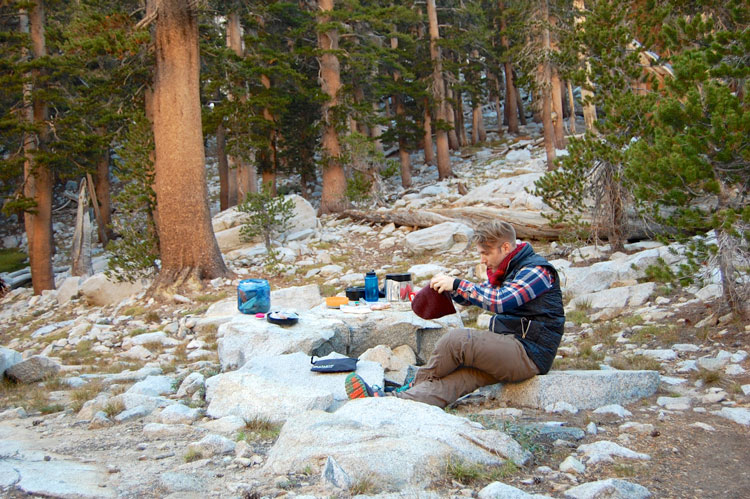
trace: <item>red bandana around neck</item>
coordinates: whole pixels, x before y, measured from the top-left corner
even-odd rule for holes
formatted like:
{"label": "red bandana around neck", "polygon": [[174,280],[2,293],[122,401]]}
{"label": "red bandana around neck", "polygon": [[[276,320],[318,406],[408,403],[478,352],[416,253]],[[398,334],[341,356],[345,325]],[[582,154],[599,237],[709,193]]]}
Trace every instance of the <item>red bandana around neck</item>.
{"label": "red bandana around neck", "polygon": [[488,280],[493,287],[498,287],[502,285],[505,274],[507,270],[509,264],[513,257],[523,249],[526,245],[526,243],[521,243],[508,255],[504,259],[500,264],[498,268],[494,273],[488,268],[487,271]]}

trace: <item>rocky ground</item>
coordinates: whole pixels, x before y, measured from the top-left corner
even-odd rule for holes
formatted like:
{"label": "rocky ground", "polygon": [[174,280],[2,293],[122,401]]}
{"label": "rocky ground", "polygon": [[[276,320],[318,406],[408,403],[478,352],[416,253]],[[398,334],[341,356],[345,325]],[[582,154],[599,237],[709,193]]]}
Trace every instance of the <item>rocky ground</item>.
{"label": "rocky ground", "polygon": [[[628,245],[627,254],[608,254],[605,246],[572,250],[560,244],[533,240],[534,248],[554,261],[564,279],[568,322],[554,370],[654,370],[660,374],[651,390],[626,398],[627,386],[607,387],[594,376],[583,378],[585,386],[562,382],[537,401],[517,405],[497,387],[480,391],[443,412],[393,399],[343,402],[335,389],[312,396],[317,388],[305,377],[305,390],[274,384],[269,356],[276,359],[323,344],[307,331],[291,329],[285,344],[256,338],[273,333],[233,311],[237,281],[216,280],[202,293],[158,302],[147,295],[147,282],[116,286],[96,276],[84,282],[58,275],[59,289],[35,298],[28,289],[18,288],[0,301],[0,372],[10,367],[0,385],[0,488],[6,496],[103,497],[246,497],[375,495],[388,492],[421,497],[525,497],[524,493],[553,497],[726,497],[750,497],[750,392],[749,325],[737,322],[722,308],[716,283],[679,290],[644,279],[646,264],[679,264],[679,258],[662,245],[647,241]],[[274,290],[316,284],[320,292],[297,288],[277,301],[305,311],[299,324],[325,324],[327,346],[336,345],[344,323],[350,332],[347,347],[373,375],[397,378],[405,364],[424,355],[410,337],[448,324],[425,325],[399,315],[335,316],[315,302],[363,282],[363,272],[374,268],[382,279],[385,273],[411,271],[418,286],[439,270],[472,277],[478,274],[464,227],[446,227],[423,238],[414,228],[360,223],[349,219],[311,217],[281,244],[282,263],[269,268],[261,247],[222,239],[227,265],[241,277],[268,277]],[[397,208],[459,207],[489,183],[530,182],[543,171],[543,151],[535,145],[537,129],[530,127],[508,156],[508,143],[500,141],[453,159],[458,178],[436,183],[434,169],[417,165],[416,187],[406,193],[390,185]],[[483,191],[487,204],[520,213],[538,213],[539,202],[521,187]],[[385,334],[376,323],[397,324],[405,339],[378,349],[351,339],[351,333]],[[244,379],[227,389],[259,402],[260,409],[221,398],[232,376]],[[488,317],[466,308],[461,319],[468,326],[484,327]],[[21,359],[43,359],[23,370]],[[601,394],[600,404],[589,405],[594,393]],[[270,396],[257,386],[274,387]],[[459,195],[459,183],[470,192]]]}

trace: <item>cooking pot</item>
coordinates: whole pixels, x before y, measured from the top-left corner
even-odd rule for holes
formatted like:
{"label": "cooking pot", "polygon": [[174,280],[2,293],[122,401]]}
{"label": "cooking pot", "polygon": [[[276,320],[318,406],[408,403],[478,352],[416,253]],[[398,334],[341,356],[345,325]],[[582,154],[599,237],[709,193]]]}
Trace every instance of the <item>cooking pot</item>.
{"label": "cooking pot", "polygon": [[413,288],[412,277],[410,273],[399,273],[397,274],[386,274],[385,279],[385,290],[386,300],[390,302],[409,302],[413,293]]}

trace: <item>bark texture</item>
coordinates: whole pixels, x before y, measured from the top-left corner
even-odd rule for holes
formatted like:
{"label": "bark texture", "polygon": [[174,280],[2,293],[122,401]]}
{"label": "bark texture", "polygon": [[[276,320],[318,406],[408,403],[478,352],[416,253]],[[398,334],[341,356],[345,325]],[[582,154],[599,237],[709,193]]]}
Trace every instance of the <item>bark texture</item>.
{"label": "bark texture", "polygon": [[439,32],[435,0],[427,0],[427,10],[429,25],[430,47],[430,54],[433,66],[432,91],[436,108],[435,116],[439,123],[436,132],[437,158],[438,176],[440,180],[452,176],[448,139],[448,132],[443,128],[448,121],[446,110],[445,87],[442,72],[442,57],[440,47],[438,46]]}
{"label": "bark texture", "polygon": [[[262,174],[262,181],[264,188],[268,189],[274,197],[277,193],[276,178],[276,173],[278,170],[277,151],[276,147],[277,139],[277,133],[274,126],[276,120],[268,107],[263,109],[263,118],[270,123],[271,127],[269,134],[269,147],[267,151],[263,152],[263,157],[261,162],[264,166]],[[269,90],[271,87],[271,80],[266,74],[261,74],[261,82],[265,89]]]}
{"label": "bark texture", "polygon": [[[340,77],[340,66],[338,58],[332,51],[338,49],[338,33],[334,30],[318,33],[318,43],[322,53],[319,59],[321,89],[329,97],[323,107],[324,127],[322,142],[324,158],[323,162],[322,189],[320,212],[322,214],[339,212],[345,209],[348,204],[346,197],[346,178],[344,169],[341,163],[341,148],[336,127],[334,112],[335,108],[339,103],[338,93],[342,85]],[[318,18],[319,24],[325,24],[331,19],[329,14],[334,8],[334,0],[318,0],[318,6],[321,13]]]}
{"label": "bark texture", "polygon": [[433,148],[431,112],[429,103],[429,99],[425,98],[424,101],[424,119],[423,124],[424,136],[423,140],[424,144],[424,163],[430,165],[435,165],[435,153]]}
{"label": "bark texture", "polygon": [[[401,173],[402,187],[407,188],[411,186],[412,182],[412,175],[409,151],[407,149],[407,142],[403,134],[399,133],[398,141],[399,149],[400,169]],[[405,113],[405,108],[403,100],[400,95],[393,95],[392,97],[394,104],[397,120],[402,119]],[[397,84],[401,79],[401,74],[399,70],[394,70],[393,75],[394,82]],[[398,48],[398,39],[394,37],[391,40],[391,46],[394,50]]]}
{"label": "bark texture", "polygon": [[[229,194],[229,205],[233,206],[244,201],[248,192],[258,192],[257,179],[257,173],[256,169],[253,165],[249,165],[244,158],[231,156],[228,158],[229,172],[228,188],[232,190],[232,194]],[[242,28],[239,16],[236,12],[232,12],[229,16],[227,26],[227,47],[234,51],[238,57],[244,57],[244,49],[242,41]],[[231,93],[228,98],[232,99]]]}
{"label": "bark texture", "polygon": [[555,136],[555,144],[557,149],[562,149],[565,147],[564,128],[564,113],[562,101],[562,85],[556,68],[552,68],[551,73],[551,83],[552,103],[554,115],[553,119]]}
{"label": "bark texture", "polygon": [[552,114],[553,109],[552,96],[552,70],[548,55],[551,50],[551,45],[549,27],[549,6],[547,0],[542,0],[540,13],[543,26],[541,35],[542,39],[542,49],[545,55],[543,62],[537,67],[537,91],[535,95],[539,95],[538,104],[541,115],[543,128],[545,149],[548,169],[554,169],[554,161],[556,156],[555,145],[555,135],[554,124]]}
{"label": "bark texture", "polygon": [[[517,87],[514,87],[514,93],[516,101],[516,105],[518,117],[520,124],[524,126],[527,124],[524,107],[523,101],[521,97],[520,92]],[[516,77],[514,72],[514,81]]]}
{"label": "bark texture", "polygon": [[[384,152],[383,144],[380,138],[383,132],[383,127],[378,124],[373,124],[370,129],[370,136],[374,141],[375,148],[377,152],[382,153]],[[377,102],[373,102],[372,107],[375,114],[379,114],[379,107]]]}
{"label": "bark texture", "polygon": [[156,65],[154,83],[155,189],[158,207],[160,252],[163,265],[156,286],[191,284],[195,279],[205,280],[228,275],[211,226],[205,172],[205,164],[199,92],[199,70],[198,29],[197,16],[189,0],[162,0],[158,7],[155,42]]}
{"label": "bark texture", "polygon": [[100,157],[97,163],[97,168],[94,180],[94,188],[95,196],[92,196],[92,200],[95,210],[99,237],[99,241],[104,247],[113,235],[111,227],[111,206],[110,191],[109,166],[109,149],[107,149]]}
{"label": "bark texture", "polygon": [[479,104],[473,108],[472,113],[472,144],[476,144],[479,142],[484,142],[486,139],[486,131],[484,125],[482,113],[482,108],[481,104]]}
{"label": "bark texture", "polygon": [[500,103],[500,97],[503,91],[500,85],[500,80],[498,75],[490,72],[488,75],[492,82],[492,91],[490,96],[490,100],[492,103],[496,113],[498,126],[497,129],[497,133],[499,137],[503,137],[503,131],[502,126],[504,121],[502,107]]}
{"label": "bark texture", "polygon": [[576,122],[575,107],[575,103],[572,85],[570,80],[566,80],[566,85],[568,94],[569,114],[569,130],[570,134],[576,134]]}
{"label": "bark texture", "polygon": [[458,126],[456,116],[456,110],[451,102],[454,100],[454,92],[449,82],[444,78],[445,88],[445,113],[449,127],[448,134],[449,148],[456,151],[460,150],[461,144],[461,139],[458,132]]}
{"label": "bark texture", "polygon": [[224,211],[230,207],[229,202],[229,166],[226,151],[226,133],[223,124],[218,124],[216,132],[216,152],[218,163],[218,170],[220,189],[220,211]]}
{"label": "bark texture", "polygon": [[[45,124],[48,112],[46,102],[38,98],[32,98],[33,84],[26,84],[24,88],[24,103],[26,120],[30,125],[39,127],[36,132],[27,132],[24,138],[24,196],[33,199],[36,204],[34,213],[26,212],[24,217],[29,249],[29,256],[34,294],[41,294],[42,291],[55,288],[52,260],[53,249],[52,228],[52,200],[54,176],[47,166],[37,164],[35,156],[48,135]],[[44,3],[40,0],[31,9],[29,13],[21,12],[20,21],[20,30],[31,34],[33,58],[39,58],[47,55],[44,20]],[[39,75],[34,73],[32,80]]]}
{"label": "bark texture", "polygon": [[[518,111],[516,93],[513,74],[512,65],[507,55],[504,62],[505,82],[505,107],[507,119],[508,133],[517,134],[519,133]],[[504,1],[498,0],[498,7],[501,13],[500,20],[500,29],[503,34],[501,37],[501,44],[506,53],[510,47],[509,40],[506,34],[507,28],[507,24],[504,12]]]}

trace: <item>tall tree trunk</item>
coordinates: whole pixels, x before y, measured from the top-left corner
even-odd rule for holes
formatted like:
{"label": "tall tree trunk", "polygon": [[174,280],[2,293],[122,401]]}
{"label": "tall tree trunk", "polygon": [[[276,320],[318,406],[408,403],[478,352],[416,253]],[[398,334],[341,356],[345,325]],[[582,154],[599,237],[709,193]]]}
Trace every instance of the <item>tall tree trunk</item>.
{"label": "tall tree trunk", "polygon": [[572,85],[569,79],[566,82],[569,103],[569,129],[571,134],[576,134],[576,122],[575,107],[575,103]]}
{"label": "tall tree trunk", "polygon": [[[264,188],[268,189],[274,197],[277,193],[276,178],[276,173],[278,170],[278,156],[276,147],[277,139],[277,134],[275,128],[275,118],[268,107],[263,108],[263,116],[266,121],[270,122],[271,128],[269,135],[269,145],[268,150],[263,154],[267,156],[266,161],[260,162],[266,166],[262,173],[262,180]],[[261,78],[261,82],[266,90],[270,90],[271,86],[270,78],[266,75],[262,73]]]}
{"label": "tall tree trunk", "polygon": [[262,184],[264,189],[268,189],[272,196],[277,196],[276,176],[276,172],[269,170],[262,170]]}
{"label": "tall tree trunk", "polygon": [[[370,131],[370,136],[374,141],[375,148],[377,152],[382,153],[384,152],[383,144],[380,138],[382,134],[382,126],[376,123],[371,126]],[[377,102],[373,102],[372,105],[373,110],[377,115],[379,112],[379,107]]]}
{"label": "tall tree trunk", "polygon": [[555,115],[553,119],[555,135],[555,143],[557,149],[563,149],[565,146],[563,109],[562,98],[562,85],[556,68],[551,68],[551,89],[553,110]]}
{"label": "tall tree trunk", "polygon": [[559,52],[556,26],[559,22],[556,16],[550,16],[547,10],[548,22],[545,27],[549,41],[549,48],[547,52],[547,60],[550,67],[552,107],[556,149],[564,149],[565,145],[563,95],[562,84],[559,75],[558,68],[551,63],[552,55]]}
{"label": "tall tree trunk", "polygon": [[554,161],[556,157],[554,124],[552,118],[552,98],[551,96],[549,66],[546,64],[540,64],[537,70],[537,83],[539,90],[535,93],[534,97],[538,99],[543,129],[545,150],[548,170],[554,169]]}
{"label": "tall tree trunk", "polygon": [[518,93],[515,86],[512,66],[510,62],[506,62],[504,65],[504,71],[506,80],[505,91],[505,106],[507,117],[508,133],[515,134],[519,134],[519,115],[522,115],[518,108]]}
{"label": "tall tree trunk", "polygon": [[[111,205],[110,192],[111,188],[109,174],[109,164],[110,158],[109,145],[105,150],[100,156],[97,161],[97,168],[94,178],[94,182],[96,199],[95,202],[99,205],[96,211],[99,238],[99,242],[105,247],[114,234],[111,228]],[[97,129],[97,134],[104,135],[104,128]]]}
{"label": "tall tree trunk", "polygon": [[424,144],[424,160],[425,164],[431,165],[435,164],[435,155],[433,147],[432,132],[430,103],[428,98],[424,98],[423,128],[424,132],[423,140]]}
{"label": "tall tree trunk", "polygon": [[[333,213],[343,211],[348,205],[346,198],[346,181],[345,172],[340,158],[341,154],[341,148],[336,127],[334,112],[335,108],[339,103],[338,93],[341,87],[339,60],[333,51],[338,50],[338,34],[335,30],[318,33],[318,43],[322,53],[319,59],[321,88],[328,97],[327,101],[323,106],[324,128],[322,142],[324,158],[322,182],[322,192],[320,214]],[[330,21],[330,13],[334,6],[334,0],[318,0],[318,6],[321,13],[318,17],[318,25],[324,25]]]}
{"label": "tall tree trunk", "polygon": [[399,137],[399,151],[400,167],[402,183],[402,187],[407,188],[412,186],[412,180],[410,158],[409,152],[406,147],[406,141],[403,137]]}
{"label": "tall tree trunk", "polygon": [[542,121],[544,136],[544,140],[548,170],[554,169],[554,161],[556,156],[555,145],[555,133],[552,115],[553,106],[552,99],[552,69],[549,60],[549,56],[551,48],[549,26],[549,9],[548,0],[541,0],[541,20],[543,24],[542,35],[542,49],[544,53],[544,61],[537,67],[537,91],[534,96],[538,99]]}
{"label": "tall tree trunk", "polygon": [[[519,121],[521,125],[525,126],[527,123],[524,107],[519,88],[516,86],[514,86],[514,92],[515,96],[517,113]],[[514,82],[515,80],[515,74],[514,76]]]}
{"label": "tall tree trunk", "polygon": [[467,146],[469,143],[465,122],[463,106],[463,99],[461,90],[456,92],[454,92],[456,105],[454,113],[455,117],[456,129],[460,146],[463,147]]}
{"label": "tall tree trunk", "polygon": [[228,161],[231,170],[236,171],[236,200],[235,204],[240,204],[244,202],[248,193],[253,192],[258,192],[257,181],[257,171],[255,166],[243,158],[239,157],[230,157]]}
{"label": "tall tree trunk", "polygon": [[472,112],[472,144],[475,144],[479,142],[484,142],[486,139],[486,131],[484,125],[482,112],[482,108],[481,104],[477,104],[474,108]]}
{"label": "tall tree trunk", "polygon": [[[596,108],[593,102],[594,94],[590,89],[592,86],[589,76],[590,72],[590,64],[587,59],[585,63],[586,69],[586,76],[584,84],[581,87],[581,97],[585,122],[587,131],[596,132],[596,127],[597,115]],[[584,0],[573,0],[573,6],[577,14],[585,12]],[[577,26],[585,21],[585,16],[581,15],[576,15],[574,21],[575,25]],[[585,54],[578,54],[579,60],[583,60],[586,58]]]}
{"label": "tall tree trunk", "polygon": [[[36,160],[36,154],[48,135],[45,124],[48,112],[46,102],[32,96],[33,83],[24,84],[24,96],[25,118],[29,125],[38,127],[38,131],[25,133],[23,141],[24,147],[24,196],[33,199],[35,203],[35,213],[25,212],[24,219],[28,243],[30,264],[34,294],[41,294],[42,291],[55,288],[52,260],[53,249],[52,228],[52,204],[54,176],[47,166],[38,164]],[[22,10],[20,14],[20,30],[31,35],[33,59],[47,56],[44,20],[44,4],[42,0],[38,0],[28,13]],[[35,70],[30,81],[37,80],[39,70]]]}
{"label": "tall tree trunk", "polygon": [[201,108],[199,90],[199,71],[200,65],[197,15],[190,0],[161,0],[158,6],[155,35],[154,116],[155,160],[155,189],[158,207],[160,251],[162,266],[156,285],[165,287],[191,284],[195,281],[227,276],[228,272],[221,255],[211,224],[205,172],[205,157],[201,121]]}
{"label": "tall tree trunk", "polygon": [[441,50],[438,44],[439,38],[439,30],[435,0],[427,0],[427,12],[429,24],[430,46],[430,54],[433,67],[432,90],[436,108],[436,119],[439,123],[436,132],[438,178],[441,180],[452,176],[448,138],[448,133],[443,128],[448,121],[446,108],[445,87],[442,71],[442,59]]}
{"label": "tall tree trunk", "polygon": [[226,151],[226,135],[224,126],[220,123],[217,127],[216,134],[216,152],[218,163],[218,169],[220,188],[220,211],[224,211],[230,207],[229,202],[229,166]]}
{"label": "tall tree trunk", "polygon": [[311,177],[313,177],[308,171],[304,170],[300,175],[301,183],[301,192],[303,199],[310,200],[312,192],[312,185],[315,179]]}
{"label": "tall tree trunk", "polygon": [[[232,184],[236,184],[236,195],[229,194],[229,205],[233,206],[244,201],[248,192],[258,192],[257,179],[257,172],[255,166],[249,164],[244,158],[240,157],[228,156],[228,163],[230,171],[229,188],[232,188]],[[227,25],[227,47],[234,51],[238,57],[244,57],[244,50],[242,40],[242,28],[238,12],[230,13]],[[231,93],[228,98],[232,98]],[[242,96],[243,101],[246,98]],[[236,182],[232,181],[236,178]]]}
{"label": "tall tree trunk", "polygon": [[239,183],[238,166],[236,165],[233,157],[227,155],[227,199],[228,207],[237,206],[240,192]]}
{"label": "tall tree trunk", "polygon": [[[423,116],[423,139],[424,163],[427,165],[432,165],[436,164],[435,153],[433,148],[432,131],[432,107],[429,98],[425,97],[423,101],[424,105]],[[423,41],[425,32],[423,23],[419,23],[416,27],[417,40],[418,39]],[[416,8],[418,16],[421,20],[423,13],[421,7]]]}
{"label": "tall tree trunk", "polygon": [[503,0],[498,0],[498,6],[500,14],[501,45],[506,53],[504,62],[505,82],[505,104],[508,128],[508,133],[515,134],[519,134],[519,129],[517,100],[512,65],[507,52],[510,48],[509,40],[507,36],[507,23],[504,11],[504,4]]}
{"label": "tall tree trunk", "polygon": [[452,102],[454,98],[454,93],[451,85],[445,80],[446,88],[446,99],[445,103],[446,111],[446,115],[450,128],[448,131],[449,147],[453,150],[460,150],[461,142],[458,132],[459,133],[457,126],[456,112]]}
{"label": "tall tree trunk", "polygon": [[[484,142],[486,139],[486,133],[484,128],[481,99],[477,99],[477,102],[473,102],[472,115],[472,139],[471,143],[475,144],[479,142]],[[476,61],[480,61],[478,49],[472,50],[472,59]],[[485,71],[483,72],[489,76],[489,71]]]}
{"label": "tall tree trunk", "polygon": [[503,126],[503,114],[502,107],[500,103],[500,97],[503,90],[500,86],[500,80],[498,74],[491,72],[487,74],[492,81],[492,90],[490,98],[496,113],[497,119],[497,136],[502,138],[503,134],[502,124]]}
{"label": "tall tree trunk", "polygon": [[[352,133],[358,133],[366,137],[370,134],[368,127],[365,122],[361,120],[357,120],[353,114],[350,117],[350,129]],[[361,106],[365,100],[365,95],[362,86],[356,85],[353,92],[354,99],[357,106]]]}
{"label": "tall tree trunk", "polygon": [[[407,188],[411,186],[412,182],[411,166],[409,152],[407,149],[407,142],[403,133],[399,130],[398,138],[401,173],[402,187]],[[403,101],[400,95],[393,95],[392,97],[394,104],[397,122],[404,119],[405,109]],[[399,70],[394,70],[393,75],[394,82],[398,85],[398,83],[401,79],[401,74]],[[391,48],[395,51],[398,47],[398,39],[394,37],[391,40]]]}

